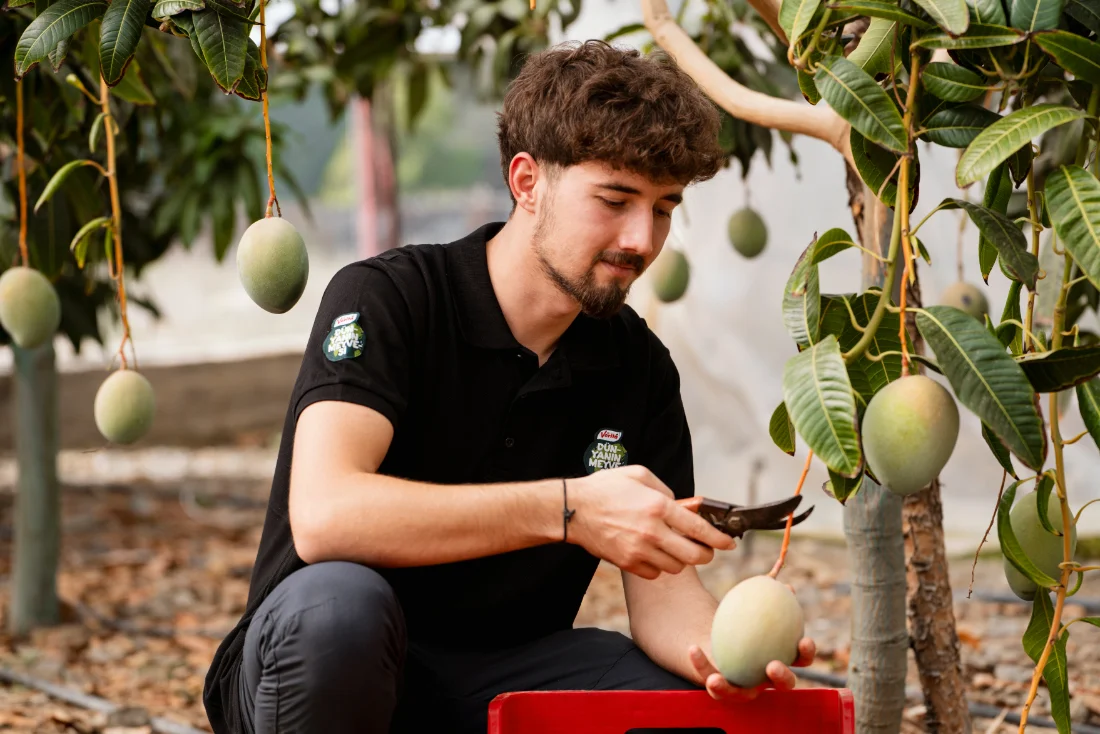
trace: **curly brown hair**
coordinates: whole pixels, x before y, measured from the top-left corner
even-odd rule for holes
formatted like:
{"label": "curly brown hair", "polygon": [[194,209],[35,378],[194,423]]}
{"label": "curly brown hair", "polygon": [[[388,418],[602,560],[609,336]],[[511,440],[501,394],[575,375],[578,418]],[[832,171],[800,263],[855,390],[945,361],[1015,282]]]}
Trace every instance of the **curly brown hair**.
{"label": "curly brown hair", "polygon": [[718,141],[720,122],[717,107],[670,57],[660,52],[645,56],[635,49],[615,47],[601,40],[563,43],[529,57],[507,91],[497,120],[502,172],[506,181],[511,160],[520,152],[527,152],[542,165],[566,167],[593,160],[642,175],[656,183],[675,182],[685,186],[714,177],[725,160]]}

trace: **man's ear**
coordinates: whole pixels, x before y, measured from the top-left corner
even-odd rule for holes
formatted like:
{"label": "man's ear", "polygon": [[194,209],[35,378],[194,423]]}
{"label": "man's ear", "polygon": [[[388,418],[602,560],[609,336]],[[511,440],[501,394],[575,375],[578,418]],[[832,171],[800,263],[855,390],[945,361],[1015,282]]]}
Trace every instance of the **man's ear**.
{"label": "man's ear", "polygon": [[546,172],[530,154],[522,152],[515,155],[511,161],[509,167],[508,183],[517,208],[522,208],[531,214],[535,213],[537,199],[544,187],[539,187],[539,183],[545,178]]}

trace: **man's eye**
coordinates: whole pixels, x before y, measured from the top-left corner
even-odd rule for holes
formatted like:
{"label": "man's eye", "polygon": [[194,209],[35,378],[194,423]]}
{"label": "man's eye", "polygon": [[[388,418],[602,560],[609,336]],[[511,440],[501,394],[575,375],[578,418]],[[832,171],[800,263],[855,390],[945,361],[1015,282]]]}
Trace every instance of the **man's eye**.
{"label": "man's eye", "polygon": [[604,203],[609,207],[617,209],[621,208],[625,205],[625,201],[619,201],[609,200],[602,197],[597,197]]}
{"label": "man's eye", "polygon": [[670,219],[672,215],[672,211],[665,211],[659,208],[655,210],[656,214],[661,217]]}

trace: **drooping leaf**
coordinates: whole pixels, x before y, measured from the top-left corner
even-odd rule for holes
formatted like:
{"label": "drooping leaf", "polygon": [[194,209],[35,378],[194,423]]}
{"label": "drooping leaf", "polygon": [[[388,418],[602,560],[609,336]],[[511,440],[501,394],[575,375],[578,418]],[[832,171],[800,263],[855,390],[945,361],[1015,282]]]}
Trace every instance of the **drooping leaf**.
{"label": "drooping leaf", "polygon": [[1034,159],[1034,151],[1031,144],[1026,144],[1020,148],[1008,158],[1007,163],[1014,186],[1019,187],[1026,179]]}
{"label": "drooping leaf", "polygon": [[821,3],[821,0],[782,0],[779,11],[779,24],[789,39],[793,42],[802,36],[809,27],[810,22]]}
{"label": "drooping leaf", "polygon": [[[853,128],[849,131],[849,140],[857,171],[862,179],[870,189],[885,205],[892,207],[896,205],[898,170],[895,166],[900,156],[867,140]],[[910,211],[916,206],[916,199],[918,176],[912,174],[910,185]],[[919,166],[913,165],[914,171],[919,170]]]}
{"label": "drooping leaf", "polygon": [[997,512],[997,524],[998,538],[1002,552],[1007,560],[1021,573],[1040,587],[1037,597],[1043,595],[1043,590],[1057,585],[1058,581],[1049,576],[1037,567],[1031,559],[1026,555],[1015,536],[1011,523],[1010,514],[1016,491],[1020,483],[1017,481],[1008,486],[1003,493]]}
{"label": "drooping leaf", "polygon": [[34,207],[34,212],[37,213],[41,206],[48,201],[61,186],[69,175],[76,169],[82,166],[96,166],[97,162],[87,159],[79,159],[65,164],[53,175],[43,190]]}
{"label": "drooping leaf", "polygon": [[[1001,164],[991,171],[987,180],[983,196],[983,206],[1002,215],[1006,214],[1012,191],[1012,185],[1007,164]],[[979,232],[979,252],[980,270],[984,281],[988,284],[988,277],[997,258],[997,250],[987,238]]]}
{"label": "drooping leaf", "polygon": [[987,445],[1002,468],[1009,473],[1009,475],[1016,479],[1020,479],[1017,474],[1011,461],[1011,455],[1004,443],[990,430],[988,426],[982,423],[982,435]]}
{"label": "drooping leaf", "polygon": [[230,0],[204,0],[207,8],[231,19],[243,22],[250,27],[258,22],[248,15],[241,7]]}
{"label": "drooping leaf", "polygon": [[862,452],[856,425],[856,406],[848,376],[836,337],[830,334],[811,347],[792,357],[786,362],[783,379],[784,399],[797,432],[820,459],[832,470],[845,477],[854,478],[862,468]]}
{"label": "drooping leaf", "polygon": [[820,101],[821,97],[814,81],[814,76],[801,70],[797,70],[797,81],[801,92],[803,96],[811,105],[815,105]]}
{"label": "drooping leaf", "polygon": [[[872,17],[868,27],[861,38],[855,50],[848,56],[848,60],[856,64],[871,76],[889,71],[890,60],[895,37],[896,21]],[[813,80],[812,76],[804,75]]]}
{"label": "drooping leaf", "polygon": [[191,13],[194,25],[194,35],[202,52],[202,56],[214,80],[223,91],[229,92],[243,75],[247,52],[248,30],[246,24],[210,9]]}
{"label": "drooping leaf", "polygon": [[970,25],[969,10],[964,0],[914,0],[918,5],[925,10],[941,29],[954,35],[960,35],[965,34]]}
{"label": "drooping leaf", "polygon": [[1015,44],[1023,41],[1026,36],[1023,32],[1016,29],[1000,25],[971,23],[969,28],[965,35],[956,37],[944,31],[935,31],[921,35],[915,43],[916,46],[929,49],[964,50],[1001,47]]}
{"label": "drooping leaf", "polygon": [[1100,378],[1095,378],[1076,386],[1079,410],[1086,428],[1097,447],[1100,448]]}
{"label": "drooping leaf", "polygon": [[100,112],[94,119],[89,134],[88,144],[90,152],[94,154],[96,150],[99,134],[103,127],[103,121],[106,113]]}
{"label": "drooping leaf", "polygon": [[937,98],[950,102],[967,102],[982,96],[990,88],[979,74],[956,64],[945,62],[931,62],[921,72],[921,81],[927,91]]}
{"label": "drooping leaf", "polygon": [[1037,393],[1045,393],[1058,392],[1083,383],[1100,373],[1100,345],[1088,345],[1090,346],[1064,347],[1044,353],[1030,353],[1016,359]]}
{"label": "drooping leaf", "polygon": [[859,473],[854,479],[845,477],[830,469],[828,470],[829,480],[829,487],[833,497],[839,501],[842,505],[862,487],[864,476],[863,472]]}
{"label": "drooping leaf", "polygon": [[1062,534],[1053,527],[1048,516],[1049,499],[1056,482],[1049,471],[1042,475],[1035,490],[1037,494],[1036,503],[1037,514],[1041,524],[1045,530],[1053,535],[1059,536]]}
{"label": "drooping leaf", "polygon": [[972,23],[1004,26],[1008,23],[1004,10],[1001,4],[1000,0],[968,0],[968,5],[970,8],[972,16]]}
{"label": "drooping leaf", "polygon": [[1096,0],[1067,0],[1064,10],[1065,14],[1076,20],[1090,30],[1096,33],[1100,33],[1100,3]]}
{"label": "drooping leaf", "polygon": [[1084,80],[1093,84],[1100,84],[1100,44],[1068,31],[1055,30],[1035,33],[1035,42],[1061,67],[1073,74],[1075,78]]}
{"label": "drooping leaf", "polygon": [[948,306],[930,306],[919,312],[916,319],[918,328],[936,355],[939,363],[959,400],[985,423],[1025,465],[1038,472],[1045,461],[1047,446],[1042,417],[1038,410],[1035,393],[1022,370],[1013,358],[1005,353],[1003,345],[973,318],[959,310]]}
{"label": "drooping leaf", "polygon": [[924,121],[923,125],[926,131],[921,135],[921,139],[946,147],[965,148],[985,129],[1001,118],[998,114],[979,105],[961,105],[940,110]]}
{"label": "drooping leaf", "polygon": [[817,239],[813,248],[811,260],[812,264],[817,264],[845,250],[856,246],[850,235],[841,228],[833,228],[828,230]]}
{"label": "drooping leaf", "polygon": [[841,2],[827,5],[829,8],[847,13],[898,22],[920,30],[929,30],[935,26],[915,15],[902,10],[897,4],[875,0],[844,0]]}
{"label": "drooping leaf", "polygon": [[822,96],[837,113],[847,121],[866,138],[888,149],[901,153],[907,150],[907,138],[900,113],[883,88],[866,72],[854,63],[841,56],[830,55],[822,58],[815,76],[815,83]]}
{"label": "drooping leaf", "polygon": [[113,94],[134,104],[143,105],[153,105],[156,101],[141,75],[141,69],[137,60],[133,59],[128,66],[123,77],[111,90]]}
{"label": "drooping leaf", "polygon": [[[850,383],[865,403],[869,403],[876,393],[891,382],[901,378],[900,335],[900,315],[886,310],[865,355],[847,366]],[[856,296],[849,295],[839,296],[822,296],[821,334],[833,334],[838,340],[842,353],[851,350],[863,335],[852,323],[853,315],[859,327],[866,327],[878,303],[879,291],[868,291]],[[895,352],[881,359],[871,360],[868,355],[879,355],[887,352]],[[908,342],[911,356],[915,356],[911,338]],[[843,305],[846,299],[850,305]]]}
{"label": "drooping leaf", "polygon": [[199,11],[205,8],[204,0],[158,0],[152,11],[152,15],[155,20],[163,21],[186,11]]}
{"label": "drooping leaf", "polygon": [[259,49],[256,43],[249,39],[244,74],[234,90],[235,94],[247,100],[257,101],[262,98],[262,93],[267,87],[267,77],[260,60]]}
{"label": "drooping leaf", "polygon": [[788,414],[785,403],[781,402],[773,412],[769,424],[769,433],[776,446],[781,450],[791,456],[795,455],[795,428]]}
{"label": "drooping leaf", "polygon": [[84,267],[89,240],[92,233],[100,228],[107,227],[111,221],[111,217],[101,216],[88,222],[81,227],[74,236],[70,244],[70,249],[73,253],[79,268]]}
{"label": "drooping leaf", "polygon": [[1021,328],[1014,323],[1006,323],[1007,320],[1021,321],[1022,316],[1020,302],[1020,297],[1022,285],[1019,281],[1013,280],[1010,284],[1007,298],[996,333],[999,341],[1011,351],[1014,356],[1019,356],[1023,351],[1023,333]]}
{"label": "drooping leaf", "polygon": [[986,240],[997,249],[998,255],[1002,263],[1012,277],[1027,285],[1029,289],[1034,290],[1039,268],[1038,258],[1028,251],[1026,238],[1021,230],[1005,216],[985,207],[960,199],[947,198],[941,205],[941,209],[963,208]]}
{"label": "drooping leaf", "polygon": [[924,259],[927,264],[932,265],[932,259],[930,254],[921,240],[915,236],[911,236],[911,239],[915,244],[920,256]]}
{"label": "drooping leaf", "polygon": [[[1048,689],[1051,705],[1051,716],[1055,721],[1059,734],[1072,734],[1069,706],[1068,675],[1066,648],[1069,633],[1067,629],[1056,638],[1043,671],[1043,677]],[[1035,664],[1038,664],[1050,635],[1054,620],[1054,609],[1048,592],[1040,590],[1036,595],[1033,605],[1032,615],[1022,641],[1025,651]]]}
{"label": "drooping leaf", "polygon": [[1080,110],[1056,104],[1044,103],[1020,109],[1002,118],[980,133],[961,156],[956,169],[956,182],[960,187],[964,187],[982,178],[1022,147],[1029,144],[1033,139],[1058,126],[1083,117],[1085,113]]}
{"label": "drooping leaf", "polygon": [[113,0],[102,17],[100,40],[100,58],[101,72],[108,86],[113,86],[121,80],[141,38],[142,31],[152,0]]}
{"label": "drooping leaf", "polygon": [[55,49],[61,41],[67,39],[94,19],[102,15],[107,8],[106,0],[59,0],[36,17],[25,29],[17,42],[15,52],[15,78],[19,79],[36,64],[47,57],[49,53]]}
{"label": "drooping leaf", "polygon": [[1014,27],[1030,32],[1057,28],[1065,0],[1013,0],[1010,4],[1010,24]]}
{"label": "drooping leaf", "polygon": [[1100,183],[1087,171],[1078,165],[1060,167],[1049,173],[1044,187],[1047,205],[1056,234],[1085,276],[1095,285],[1100,284]]}
{"label": "drooping leaf", "polygon": [[48,55],[51,67],[55,72],[59,71],[67,56],[70,44],[70,39],[63,39]]}
{"label": "drooping leaf", "polygon": [[792,271],[784,290],[782,305],[783,320],[790,335],[800,347],[805,347],[818,340],[820,313],[819,276],[817,266],[810,261],[815,244],[811,243],[803,252]]}

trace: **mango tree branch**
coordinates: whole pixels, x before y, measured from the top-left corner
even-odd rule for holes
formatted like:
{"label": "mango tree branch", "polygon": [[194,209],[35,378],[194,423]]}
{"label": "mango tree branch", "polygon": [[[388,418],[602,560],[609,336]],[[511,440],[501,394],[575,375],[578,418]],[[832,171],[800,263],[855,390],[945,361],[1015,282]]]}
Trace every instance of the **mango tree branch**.
{"label": "mango tree branch", "polygon": [[[826,142],[843,155],[851,167],[854,163],[849,144],[849,124],[825,104],[811,106],[791,100],[778,98],[749,89],[731,78],[716,65],[675,22],[665,0],[641,0],[644,23],[656,42],[700,87],[707,95],[732,116],[763,127],[812,137]],[[760,0],[753,6],[769,8],[773,5],[778,13],[778,3]]]}
{"label": "mango tree branch", "polygon": [[781,0],[749,0],[749,4],[753,7],[760,16],[771,28],[779,39],[784,45],[789,44],[789,40],[779,23],[778,17],[781,4]]}

